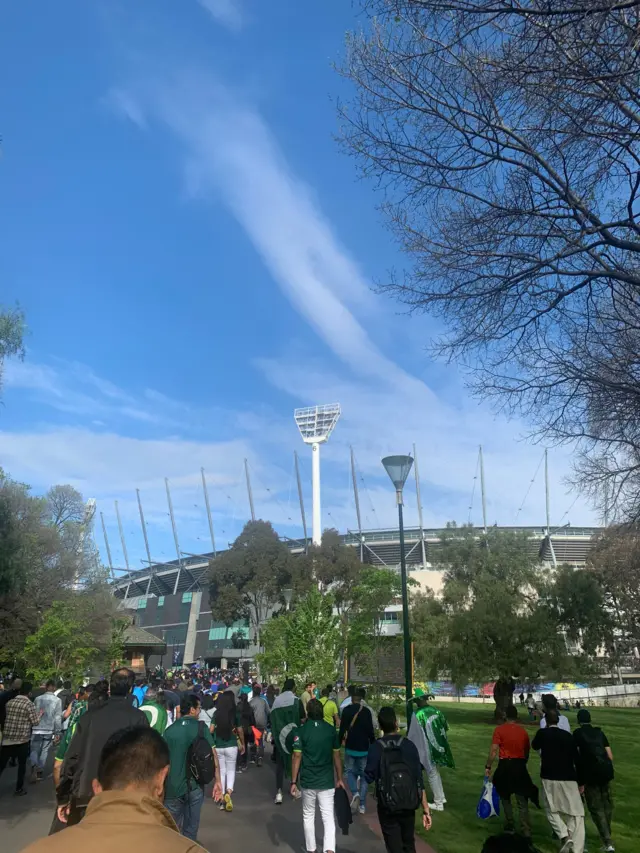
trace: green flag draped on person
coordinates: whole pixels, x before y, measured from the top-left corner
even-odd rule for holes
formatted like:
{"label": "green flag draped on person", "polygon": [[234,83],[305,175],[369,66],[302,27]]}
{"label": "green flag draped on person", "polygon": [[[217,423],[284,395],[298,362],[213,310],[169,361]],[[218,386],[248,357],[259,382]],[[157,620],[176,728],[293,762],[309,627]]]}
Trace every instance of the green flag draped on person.
{"label": "green flag draped on person", "polygon": [[448,723],[441,711],[430,705],[424,705],[416,710],[414,717],[416,722],[424,733],[431,763],[437,766],[443,766],[454,768],[455,764],[447,735]]}
{"label": "green flag draped on person", "polygon": [[293,690],[295,686],[293,680],[286,680],[282,693],[275,699],[271,709],[270,720],[274,743],[282,758],[286,773],[290,776],[293,741],[297,728],[300,724],[304,715],[301,700],[293,694]]}

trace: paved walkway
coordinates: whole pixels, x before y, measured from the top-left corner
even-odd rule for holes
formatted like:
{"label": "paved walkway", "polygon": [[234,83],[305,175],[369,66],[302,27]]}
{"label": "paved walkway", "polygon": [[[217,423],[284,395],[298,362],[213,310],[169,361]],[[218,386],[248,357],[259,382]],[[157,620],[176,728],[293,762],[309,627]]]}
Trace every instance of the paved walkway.
{"label": "paved walkway", "polygon": [[[279,853],[301,853],[304,849],[301,802],[294,801],[286,794],[284,805],[276,806],[273,802],[275,791],[275,774],[273,765],[268,756],[262,769],[250,764],[249,770],[237,777],[233,813],[221,812],[209,797],[203,805],[198,842],[209,851],[224,849],[275,851]],[[55,807],[53,785],[50,779],[36,785],[28,785],[28,796],[16,799],[12,795],[15,784],[15,769],[7,768],[0,780],[0,850],[4,853],[17,853],[30,843],[48,833]],[[342,836],[338,828],[337,845],[339,853],[384,853],[384,845],[376,833],[375,805],[372,801],[372,819],[365,821],[357,814],[348,836]],[[320,821],[318,816],[318,841],[322,838]]]}

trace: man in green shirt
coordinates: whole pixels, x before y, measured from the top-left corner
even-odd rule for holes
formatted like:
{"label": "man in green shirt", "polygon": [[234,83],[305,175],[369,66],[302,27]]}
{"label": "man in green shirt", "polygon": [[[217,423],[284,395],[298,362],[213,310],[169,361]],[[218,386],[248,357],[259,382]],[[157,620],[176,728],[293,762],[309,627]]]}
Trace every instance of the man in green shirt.
{"label": "man in green shirt", "polygon": [[163,736],[169,748],[170,760],[170,767],[166,782],[164,805],[171,814],[184,836],[196,842],[201,809],[204,798],[204,790],[188,772],[187,763],[187,754],[192,743],[199,737],[200,731],[212,749],[215,765],[215,783],[212,796],[217,801],[221,796],[219,767],[213,738],[207,726],[199,724],[200,700],[196,695],[188,694],[183,696],[180,705],[180,719],[167,728]]}
{"label": "man in green shirt", "polygon": [[335,853],[336,836],[334,810],[334,797],[335,787],[345,787],[342,778],[342,762],[338,734],[334,726],[324,721],[324,708],[318,699],[310,699],[307,705],[307,720],[296,732],[293,743],[292,776],[291,794],[296,797],[298,784],[302,790],[303,816],[306,850],[310,853],[316,852],[315,821],[316,801],[319,805],[323,824],[324,838],[323,853]]}
{"label": "man in green shirt", "polygon": [[149,722],[150,727],[156,730],[159,734],[163,735],[168,725],[168,715],[164,698],[164,694],[155,687],[149,687],[145,694],[144,701],[140,708],[147,718]]}

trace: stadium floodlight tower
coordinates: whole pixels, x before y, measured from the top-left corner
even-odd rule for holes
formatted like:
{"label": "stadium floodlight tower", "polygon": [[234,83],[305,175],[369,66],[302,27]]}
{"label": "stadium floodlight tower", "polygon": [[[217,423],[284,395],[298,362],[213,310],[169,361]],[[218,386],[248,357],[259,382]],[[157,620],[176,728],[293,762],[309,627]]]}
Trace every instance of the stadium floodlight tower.
{"label": "stadium floodlight tower", "polygon": [[294,417],[304,443],[312,445],[312,541],[314,545],[320,545],[322,533],[320,489],[320,444],[327,441],[336,425],[341,413],[340,404],[330,404],[305,408],[299,408],[294,411]]}

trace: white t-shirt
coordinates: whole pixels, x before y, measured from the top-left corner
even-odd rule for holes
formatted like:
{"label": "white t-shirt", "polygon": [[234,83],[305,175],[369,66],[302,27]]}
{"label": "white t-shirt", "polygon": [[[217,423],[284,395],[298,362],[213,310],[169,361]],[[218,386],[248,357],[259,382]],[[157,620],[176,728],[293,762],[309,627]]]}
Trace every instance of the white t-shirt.
{"label": "white t-shirt", "polygon": [[[571,733],[571,729],[570,724],[567,717],[561,714],[559,717],[558,727],[570,733]],[[543,729],[547,727],[546,717],[542,716],[540,722],[540,728]]]}

